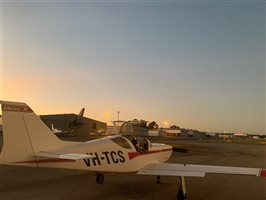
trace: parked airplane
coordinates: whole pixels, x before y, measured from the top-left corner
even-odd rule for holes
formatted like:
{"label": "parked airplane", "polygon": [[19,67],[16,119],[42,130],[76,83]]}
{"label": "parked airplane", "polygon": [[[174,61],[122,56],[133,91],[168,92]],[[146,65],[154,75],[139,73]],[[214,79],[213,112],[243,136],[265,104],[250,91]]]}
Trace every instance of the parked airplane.
{"label": "parked airplane", "polygon": [[[79,113],[75,118],[74,120],[68,122],[68,130],[63,130],[59,128],[55,128],[54,125],[54,123],[51,124],[51,129],[54,134],[63,134],[70,133],[75,130],[79,128],[81,125],[82,127],[82,118],[84,114],[85,108],[82,108]],[[66,115],[64,114],[60,115],[62,116]]]}
{"label": "parked airplane", "polygon": [[3,137],[4,142],[0,157],[0,164],[39,167],[45,167],[96,171],[96,179],[97,183],[103,183],[104,179],[102,172],[136,172],[141,175],[155,175],[159,184],[161,175],[178,177],[177,192],[177,200],[183,200],[186,196],[186,190],[184,176],[200,177],[204,177],[206,173],[232,174],[262,176],[266,176],[266,170],[257,168],[228,167],[222,166],[196,165],[169,163],[165,163],[171,156],[173,149],[170,145],[152,143],[145,138],[132,138],[119,135],[111,136],[82,143],[63,141],[57,138],[32,110],[29,106],[24,103],[1,101],[2,107],[4,132]]}
{"label": "parked airplane", "polygon": [[53,122],[51,125],[51,129],[54,134],[62,134],[67,132],[62,130],[61,129],[55,128],[54,127]]}
{"label": "parked airplane", "polygon": [[84,114],[85,108],[82,108],[78,115],[73,121],[68,124],[70,130],[74,130],[78,128],[82,125],[82,118]]}

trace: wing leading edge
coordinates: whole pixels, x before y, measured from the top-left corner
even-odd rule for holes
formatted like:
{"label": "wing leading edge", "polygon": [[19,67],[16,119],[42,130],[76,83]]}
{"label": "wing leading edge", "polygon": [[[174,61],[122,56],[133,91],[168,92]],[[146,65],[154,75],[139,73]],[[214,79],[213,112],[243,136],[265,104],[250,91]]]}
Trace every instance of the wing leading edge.
{"label": "wing leading edge", "polygon": [[154,164],[150,164],[144,167],[137,172],[137,174],[142,175],[155,175],[176,176],[180,176],[201,177],[205,177],[206,173],[221,174],[228,174],[243,175],[264,176],[266,177],[266,169],[253,168],[235,167],[220,166],[204,165],[181,164],[170,163],[156,163]]}

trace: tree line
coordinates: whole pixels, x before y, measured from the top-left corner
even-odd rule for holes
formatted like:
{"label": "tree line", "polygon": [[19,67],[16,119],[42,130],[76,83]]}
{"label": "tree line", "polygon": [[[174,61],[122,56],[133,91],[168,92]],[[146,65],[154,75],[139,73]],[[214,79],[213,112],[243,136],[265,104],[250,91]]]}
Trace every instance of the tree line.
{"label": "tree line", "polygon": [[[141,119],[141,120],[134,119],[133,122],[134,122],[140,126],[140,127],[148,129],[159,129],[159,127],[157,123],[158,122],[153,121],[149,122]],[[175,125],[171,125],[170,128],[175,129],[180,129],[180,127]]]}

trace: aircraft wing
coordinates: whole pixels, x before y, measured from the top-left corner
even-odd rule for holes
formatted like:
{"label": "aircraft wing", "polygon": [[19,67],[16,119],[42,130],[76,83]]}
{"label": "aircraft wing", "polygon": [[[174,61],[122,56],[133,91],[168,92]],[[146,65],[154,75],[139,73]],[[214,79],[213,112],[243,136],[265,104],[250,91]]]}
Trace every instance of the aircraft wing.
{"label": "aircraft wing", "polygon": [[176,176],[180,176],[201,177],[205,177],[206,173],[221,174],[226,174],[245,175],[262,176],[266,176],[266,169],[253,168],[233,167],[220,166],[204,165],[181,164],[168,163],[156,163],[154,164],[150,164],[144,167],[137,172],[137,174],[142,175],[155,175]]}
{"label": "aircraft wing", "polygon": [[33,154],[33,156],[45,158],[55,158],[62,159],[73,160],[73,161],[89,158],[91,158],[95,156],[85,154],[73,153],[68,153],[60,151],[40,151],[40,152]]}

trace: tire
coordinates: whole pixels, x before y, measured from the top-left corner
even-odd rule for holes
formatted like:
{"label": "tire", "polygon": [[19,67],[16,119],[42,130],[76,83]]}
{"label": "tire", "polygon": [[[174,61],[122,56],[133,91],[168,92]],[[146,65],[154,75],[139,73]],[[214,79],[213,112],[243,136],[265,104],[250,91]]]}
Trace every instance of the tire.
{"label": "tire", "polygon": [[98,184],[102,184],[104,181],[104,175],[100,173],[99,172],[96,176],[96,181]]}
{"label": "tire", "polygon": [[185,196],[183,190],[182,189],[178,189],[177,194],[177,200],[185,200]]}

